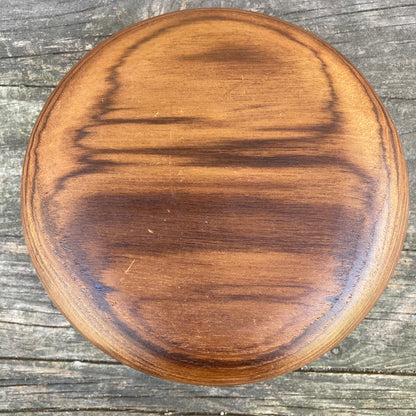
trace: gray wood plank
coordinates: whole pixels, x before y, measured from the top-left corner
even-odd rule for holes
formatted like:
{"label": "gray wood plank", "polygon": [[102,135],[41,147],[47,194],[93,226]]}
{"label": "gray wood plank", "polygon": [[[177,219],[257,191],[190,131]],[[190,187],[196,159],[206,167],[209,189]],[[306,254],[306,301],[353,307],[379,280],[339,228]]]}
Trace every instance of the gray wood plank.
{"label": "gray wood plank", "polygon": [[150,377],[118,364],[96,364],[76,362],[56,362],[0,360],[2,393],[3,399],[0,403],[0,409],[18,414],[46,410],[54,414],[60,414],[60,410],[71,411],[75,413],[107,410],[104,414],[129,411],[133,414],[184,415],[336,415],[350,414],[363,415],[411,415],[416,406],[416,378],[393,375],[375,374],[342,374],[331,372],[297,372],[267,382],[235,387],[215,387],[193,386],[167,382]]}
{"label": "gray wood plank", "polygon": [[[23,415],[69,414],[206,415],[317,415],[412,415],[416,406],[416,138],[415,130],[416,4],[405,0],[334,2],[327,0],[302,1],[204,0],[152,1],[116,0],[85,0],[77,2],[53,0],[2,0],[0,7],[0,172],[0,413]],[[295,23],[325,39],[351,60],[368,79],[390,112],[402,140],[408,165],[411,193],[409,226],[404,250],[395,275],[372,312],[348,338],[330,352],[300,371],[258,385],[230,388],[216,388],[185,386],[155,379],[120,365],[93,346],[74,330],[51,303],[32,268],[22,236],[19,203],[21,166],[32,127],[43,104],[63,75],[88,51],[112,34],[134,22],[156,15],[184,8],[217,6],[241,8],[266,13]]]}

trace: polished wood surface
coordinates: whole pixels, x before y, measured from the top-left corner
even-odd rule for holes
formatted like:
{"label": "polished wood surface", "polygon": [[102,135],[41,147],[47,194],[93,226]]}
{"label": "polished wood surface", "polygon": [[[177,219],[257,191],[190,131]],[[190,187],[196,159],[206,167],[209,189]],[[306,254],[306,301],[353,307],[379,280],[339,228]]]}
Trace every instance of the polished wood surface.
{"label": "polished wood surface", "polygon": [[45,105],[32,134],[25,162],[22,187],[22,213],[26,238],[35,267],[52,300],[78,330],[99,347],[122,362],[153,375],[182,382],[206,384],[237,384],[265,379],[296,369],[335,346],[362,320],[382,292],[396,264],[403,242],[407,220],[408,194],[406,170],[400,142],[388,114],[367,82],[349,62],[323,41],[286,22],[258,14],[234,10],[210,9],[169,14],[129,27],[94,49],[64,78]]}

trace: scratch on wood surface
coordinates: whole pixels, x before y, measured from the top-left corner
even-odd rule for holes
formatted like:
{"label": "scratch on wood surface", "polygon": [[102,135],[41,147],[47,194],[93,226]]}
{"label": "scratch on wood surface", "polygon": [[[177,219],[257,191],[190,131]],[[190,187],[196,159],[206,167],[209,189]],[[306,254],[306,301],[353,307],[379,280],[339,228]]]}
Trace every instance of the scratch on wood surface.
{"label": "scratch on wood surface", "polygon": [[125,271],[125,274],[127,274],[130,270],[134,264],[136,260],[134,258],[128,267]]}

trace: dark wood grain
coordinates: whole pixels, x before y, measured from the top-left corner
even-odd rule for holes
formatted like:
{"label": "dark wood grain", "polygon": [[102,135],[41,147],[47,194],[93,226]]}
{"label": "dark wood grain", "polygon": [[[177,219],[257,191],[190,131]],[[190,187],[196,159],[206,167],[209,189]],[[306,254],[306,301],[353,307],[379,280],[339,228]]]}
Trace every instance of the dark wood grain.
{"label": "dark wood grain", "polygon": [[360,322],[380,295],[394,268],[403,242],[407,217],[407,176],[400,143],[389,116],[367,82],[342,56],[317,38],[283,21],[244,12],[212,10],[169,15],[131,27],[94,50],[64,79],[49,100],[36,124],[28,149],[22,187],[23,219],[29,249],[43,284],[58,307],[87,338],[119,360],[154,375],[185,382],[213,384],[233,384],[263,379],[298,368],[337,344]]}

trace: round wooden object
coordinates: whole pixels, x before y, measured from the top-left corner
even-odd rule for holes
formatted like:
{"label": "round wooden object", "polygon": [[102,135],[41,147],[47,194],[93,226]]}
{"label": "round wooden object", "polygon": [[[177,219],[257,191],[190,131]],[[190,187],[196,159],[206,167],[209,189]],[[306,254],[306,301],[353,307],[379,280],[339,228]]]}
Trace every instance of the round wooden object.
{"label": "round wooden object", "polygon": [[159,377],[187,383],[227,385],[259,381],[299,368],[334,347],[363,319],[383,291],[396,265],[404,239],[408,212],[408,188],[406,168],[400,142],[389,115],[366,80],[342,55],[317,37],[287,22],[255,13],[223,9],[199,9],[160,16],[129,27],[96,47],[69,72],[52,94],[39,117],[28,146],[23,175],[22,196],[23,225],[30,253],[41,280],[54,303],[82,334],[101,349],[127,365]]}

